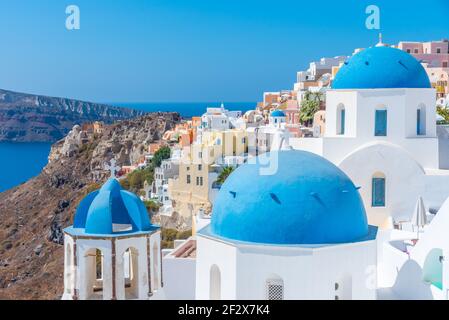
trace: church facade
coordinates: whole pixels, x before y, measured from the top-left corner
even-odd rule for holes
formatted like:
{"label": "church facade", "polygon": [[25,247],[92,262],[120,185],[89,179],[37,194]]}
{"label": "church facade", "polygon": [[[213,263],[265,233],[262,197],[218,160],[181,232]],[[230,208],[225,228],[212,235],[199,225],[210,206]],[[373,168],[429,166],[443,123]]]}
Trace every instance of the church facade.
{"label": "church facade", "polygon": [[357,189],[348,177],[334,165],[322,157],[304,151],[280,150],[269,156],[278,158],[278,170],[273,175],[261,175],[261,167],[265,165],[262,160],[241,166],[230,176],[221,189],[214,206],[211,224],[197,233],[196,299],[258,299],[262,300],[309,299],[376,299],[376,268],[377,250],[376,246],[377,228],[368,225],[363,204]]}

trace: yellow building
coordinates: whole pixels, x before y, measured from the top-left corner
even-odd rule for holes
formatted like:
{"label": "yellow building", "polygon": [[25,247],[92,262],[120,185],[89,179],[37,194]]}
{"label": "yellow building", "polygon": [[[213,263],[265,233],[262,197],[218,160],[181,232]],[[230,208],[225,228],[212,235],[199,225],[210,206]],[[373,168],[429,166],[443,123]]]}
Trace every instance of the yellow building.
{"label": "yellow building", "polygon": [[228,158],[243,156],[248,150],[248,140],[246,131],[237,129],[231,129],[224,131],[206,131],[202,132],[199,141],[184,149],[182,158],[180,162],[179,175],[176,179],[170,179],[168,189],[169,194],[173,202],[173,210],[187,221],[190,226],[192,221],[192,216],[197,214],[200,209],[209,214],[212,208],[212,203],[219,189],[216,183],[222,165],[226,165]]}

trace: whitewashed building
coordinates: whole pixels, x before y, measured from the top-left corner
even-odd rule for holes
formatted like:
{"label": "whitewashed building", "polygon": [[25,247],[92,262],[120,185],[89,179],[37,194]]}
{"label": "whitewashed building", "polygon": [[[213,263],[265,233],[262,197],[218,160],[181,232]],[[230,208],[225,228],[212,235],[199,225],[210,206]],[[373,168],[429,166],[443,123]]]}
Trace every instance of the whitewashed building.
{"label": "whitewashed building", "polygon": [[376,269],[377,250],[376,243],[377,228],[368,225],[364,208],[357,189],[346,175],[334,165],[323,158],[307,151],[271,151],[270,159],[276,159],[278,166],[273,174],[267,175],[260,174],[260,170],[266,163],[260,157],[256,164],[246,164],[238,168],[224,183],[214,205],[211,224],[197,232],[196,265],[196,286],[195,291],[197,299],[271,299],[275,300],[290,299],[376,299],[376,276],[367,271]]}
{"label": "whitewashed building", "polygon": [[234,123],[238,118],[242,117],[242,111],[230,111],[225,108],[223,103],[219,108],[207,108],[206,113],[202,115],[201,120],[201,126],[199,129],[200,131],[205,130],[215,130],[222,131],[230,129],[234,127]]}
{"label": "whitewashed building", "polygon": [[384,46],[362,49],[344,64],[335,77],[331,90],[327,91],[326,106],[326,128],[323,138],[303,138],[291,139],[290,143],[295,149],[308,150],[324,157],[340,167],[360,188],[370,223],[382,227],[389,227],[410,220],[416,199],[420,196],[432,207],[438,209],[449,194],[449,161],[439,155],[446,150],[440,150],[436,129],[435,91],[431,86],[427,75],[421,64],[409,54],[398,49]]}

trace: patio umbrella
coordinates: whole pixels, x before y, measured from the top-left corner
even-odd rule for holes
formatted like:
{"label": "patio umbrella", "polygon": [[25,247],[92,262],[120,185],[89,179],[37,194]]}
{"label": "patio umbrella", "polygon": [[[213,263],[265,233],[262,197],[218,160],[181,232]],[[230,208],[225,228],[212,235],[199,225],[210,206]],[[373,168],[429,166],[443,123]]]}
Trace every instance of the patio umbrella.
{"label": "patio umbrella", "polygon": [[427,221],[426,211],[423,199],[420,195],[416,203],[412,219],[412,225],[417,227],[418,228],[417,237],[419,240],[419,229],[420,227],[424,227],[426,225]]}

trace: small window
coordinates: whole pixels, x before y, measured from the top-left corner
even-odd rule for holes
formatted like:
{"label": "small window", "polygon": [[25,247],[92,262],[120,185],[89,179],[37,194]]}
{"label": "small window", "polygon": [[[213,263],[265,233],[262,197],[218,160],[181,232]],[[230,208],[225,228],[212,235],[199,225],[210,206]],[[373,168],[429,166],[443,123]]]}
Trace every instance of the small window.
{"label": "small window", "polygon": [[340,135],[344,135],[345,133],[345,120],[346,116],[345,109],[344,105],[340,104],[337,108],[337,134]]}
{"label": "small window", "polygon": [[441,48],[437,48],[436,52],[438,53],[436,54],[440,54],[441,52]]}
{"label": "small window", "polygon": [[189,175],[187,175],[187,184],[190,184],[191,182],[191,176]]}
{"label": "small window", "polygon": [[443,61],[442,63],[442,67],[445,68],[449,67],[448,66],[448,61]]}
{"label": "small window", "polygon": [[384,207],[385,205],[385,191],[386,187],[385,182],[386,181],[384,176],[380,175],[375,175],[372,179],[372,207]]}
{"label": "small window", "polygon": [[375,136],[386,136],[387,134],[387,110],[376,110],[375,113]]}
{"label": "small window", "polygon": [[202,170],[202,166],[200,163],[198,166],[198,170],[201,171]]}
{"label": "small window", "polygon": [[418,49],[414,49],[414,53],[417,54],[418,54]]}
{"label": "small window", "polygon": [[411,52],[411,50],[410,49],[405,50],[408,51],[406,52],[410,54]]}
{"label": "small window", "polygon": [[284,300],[284,287],[283,280],[281,279],[268,279],[266,283],[267,296],[267,300]]}

